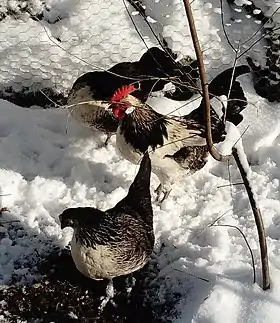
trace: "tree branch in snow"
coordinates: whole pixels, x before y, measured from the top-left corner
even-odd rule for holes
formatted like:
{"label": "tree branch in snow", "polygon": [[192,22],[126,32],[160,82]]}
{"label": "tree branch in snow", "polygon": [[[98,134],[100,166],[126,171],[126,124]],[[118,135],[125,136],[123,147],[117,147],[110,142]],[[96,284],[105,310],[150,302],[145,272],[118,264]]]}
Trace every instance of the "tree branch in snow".
{"label": "tree branch in snow", "polygon": [[213,158],[219,161],[223,161],[227,160],[230,156],[225,156],[218,152],[213,143],[211,129],[211,122],[210,103],[208,87],[207,80],[204,63],[201,48],[199,42],[194,20],[191,7],[189,0],[183,0],[184,2],[187,17],[192,39],[197,59],[201,82],[205,113],[206,137],[207,144],[209,151]]}
{"label": "tree branch in snow", "polygon": [[260,250],[261,254],[262,269],[263,275],[263,289],[266,290],[270,288],[270,281],[269,272],[268,257],[267,246],[264,228],[263,222],[260,210],[256,202],[248,177],[248,173],[243,166],[239,156],[237,148],[232,148],[232,154],[235,160],[238,167],[246,189],[248,196],[252,209],[256,224],[259,237]]}
{"label": "tree branch in snow", "polygon": [[[206,140],[209,151],[213,158],[219,161],[225,161],[229,159],[230,155],[224,155],[217,151],[217,150],[214,146],[212,138],[211,127],[210,101],[206,74],[205,69],[202,52],[200,46],[193,16],[190,1],[188,0],[183,0],[194,47],[197,58],[199,71],[201,80],[204,104],[206,132]],[[235,160],[238,167],[245,186],[252,209],[254,215],[258,233],[260,246],[263,278],[263,289],[266,290],[270,288],[269,266],[268,263],[267,247],[263,223],[260,210],[257,205],[248,177],[248,171],[244,167],[245,163],[242,163],[239,156],[237,148],[235,148],[236,143],[231,148],[231,153]],[[236,62],[240,56],[240,55],[235,58]],[[247,164],[247,158],[245,154],[246,162]]]}
{"label": "tree branch in snow", "polygon": [[198,279],[209,283],[210,281],[208,279],[201,277],[198,276],[187,272],[185,272],[179,269],[175,268],[174,271],[177,271],[181,273],[186,274],[190,276]]}
{"label": "tree branch in snow", "polygon": [[256,274],[255,265],[254,256],[251,248],[245,235],[239,227],[233,225],[223,224],[213,224],[213,225],[209,227],[224,227],[233,228],[239,231],[239,232],[242,236],[243,237],[246,244],[249,250],[251,256],[253,272],[253,283],[257,282],[256,281]]}

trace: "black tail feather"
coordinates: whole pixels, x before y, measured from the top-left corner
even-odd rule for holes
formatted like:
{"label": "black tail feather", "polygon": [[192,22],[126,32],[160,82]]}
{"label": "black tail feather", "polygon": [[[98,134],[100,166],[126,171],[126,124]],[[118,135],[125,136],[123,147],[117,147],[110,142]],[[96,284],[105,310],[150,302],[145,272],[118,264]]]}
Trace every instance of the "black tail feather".
{"label": "black tail feather", "polygon": [[132,196],[136,195],[138,198],[150,196],[150,187],[151,167],[151,161],[148,152],[147,152],[143,155],[138,172],[134,180],[129,189],[128,196],[130,195]]}
{"label": "black tail feather", "polygon": [[[155,47],[150,48],[146,53],[145,52],[139,61],[139,65],[143,68],[147,75],[152,75],[155,77],[162,78],[162,80],[156,80],[152,81],[152,86],[149,88],[155,91],[162,90],[164,85],[169,82],[173,82],[171,78],[176,78],[177,82],[173,83],[176,89],[174,93],[166,93],[165,96],[174,100],[181,101],[190,99],[196,91],[197,81],[198,78],[197,61],[191,59],[187,64],[181,60],[178,62],[174,61],[178,56],[168,47],[166,41],[164,44],[165,51]],[[164,78],[169,78],[169,80],[164,80]],[[149,93],[148,88],[145,92]],[[144,82],[142,85],[147,86]]]}
{"label": "black tail feather", "polygon": [[241,86],[239,82],[235,81],[232,85],[231,91],[228,102],[227,109],[226,120],[231,122],[236,126],[242,122],[243,118],[243,116],[239,113],[242,111],[246,108],[248,104],[247,99]]}
{"label": "black tail feather", "polygon": [[[250,72],[250,70],[249,66],[245,65],[239,65],[241,66],[236,66],[234,70],[234,68],[230,68],[222,72],[213,79],[210,83],[208,88],[210,96],[210,100],[213,96],[219,96],[226,95],[227,97],[230,87],[231,81],[232,79],[232,84],[235,82],[237,77]],[[233,69],[234,71],[234,75],[233,74]]]}
{"label": "black tail feather", "polygon": [[[243,116],[240,114],[242,110],[244,110],[248,104],[247,99],[243,90],[240,83],[235,79],[239,76],[250,72],[250,68],[246,65],[236,66],[233,77],[233,68],[229,68],[218,75],[212,80],[208,87],[210,95],[210,99],[224,95],[228,96],[229,90],[231,85],[231,90],[228,101],[227,108],[226,120],[231,122],[236,125],[237,125],[243,120]],[[215,143],[220,142],[224,140],[226,135],[225,126],[223,119],[220,119],[217,114],[211,106],[211,125],[213,141]],[[191,118],[195,120],[201,124],[205,124],[204,115],[204,100],[202,100],[200,106],[189,114],[186,118]]]}

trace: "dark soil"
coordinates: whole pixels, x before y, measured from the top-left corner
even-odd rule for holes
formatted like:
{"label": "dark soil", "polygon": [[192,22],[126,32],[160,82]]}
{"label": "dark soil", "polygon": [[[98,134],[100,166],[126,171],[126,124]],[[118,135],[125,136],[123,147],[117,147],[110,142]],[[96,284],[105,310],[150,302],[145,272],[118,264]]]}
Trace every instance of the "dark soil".
{"label": "dark soil", "polygon": [[16,92],[11,86],[0,90],[0,99],[4,99],[21,107],[29,107],[34,105],[39,106],[43,108],[51,108],[63,105],[66,105],[67,101],[66,97],[64,94],[57,92],[50,88],[43,88],[40,90],[31,90],[33,89],[23,87],[20,91]]}
{"label": "dark soil", "polygon": [[96,281],[86,278],[77,271],[68,250],[54,252],[38,266],[40,273],[44,277],[39,282],[30,284],[14,284],[4,289],[0,290],[0,301],[2,306],[0,314],[4,316],[7,322],[15,322],[19,319],[29,322],[70,322],[127,323],[159,323],[170,322],[161,316],[166,316],[174,304],[167,306],[160,305],[157,297],[159,285],[155,284],[151,288],[151,282],[156,276],[155,272],[151,273],[151,268],[144,268],[132,275],[137,280],[129,296],[127,290],[127,281],[131,276],[121,277],[114,279],[115,294],[114,301],[117,306],[114,306],[111,302],[107,304],[102,313],[99,312],[98,308],[101,303],[100,297],[105,296],[105,290],[107,285],[107,281]]}

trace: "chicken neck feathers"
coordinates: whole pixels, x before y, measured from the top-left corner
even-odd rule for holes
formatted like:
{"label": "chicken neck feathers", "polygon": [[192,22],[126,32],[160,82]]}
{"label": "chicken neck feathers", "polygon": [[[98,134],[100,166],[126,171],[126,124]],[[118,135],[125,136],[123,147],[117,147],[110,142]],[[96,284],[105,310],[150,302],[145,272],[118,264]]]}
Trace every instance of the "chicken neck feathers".
{"label": "chicken neck feathers", "polygon": [[[146,151],[150,148],[154,150],[167,144],[172,142],[176,150],[186,145],[201,145],[205,144],[205,139],[200,136],[200,124],[194,120],[181,117],[171,117],[165,116],[155,111],[146,104],[145,108],[138,107],[130,114],[125,116],[125,117],[120,123],[119,127],[120,135],[122,135],[127,143],[131,145],[134,149],[142,153]],[[165,148],[169,151],[171,147]]]}
{"label": "chicken neck feathers", "polygon": [[143,236],[148,232],[148,235],[152,235],[153,229],[153,212],[151,203],[150,186],[151,162],[147,152],[142,159],[137,175],[134,180],[129,189],[127,196],[117,203],[116,206],[106,211],[102,211],[95,208],[89,207],[72,209],[72,212],[76,212],[75,217],[78,222],[77,228],[75,232],[76,242],[78,241],[86,246],[94,248],[95,245],[106,245],[104,244],[116,245],[121,242],[124,238],[130,239],[133,234],[134,230],[138,230]]}

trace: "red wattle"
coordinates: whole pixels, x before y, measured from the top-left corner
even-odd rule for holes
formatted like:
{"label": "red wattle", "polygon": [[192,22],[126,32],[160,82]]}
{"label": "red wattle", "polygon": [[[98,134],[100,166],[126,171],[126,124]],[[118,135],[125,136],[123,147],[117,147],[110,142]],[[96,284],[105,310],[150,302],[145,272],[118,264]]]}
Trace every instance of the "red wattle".
{"label": "red wattle", "polygon": [[120,119],[120,120],[124,118],[125,114],[125,110],[121,108],[117,107],[112,109],[113,111],[114,116],[119,119]]}

